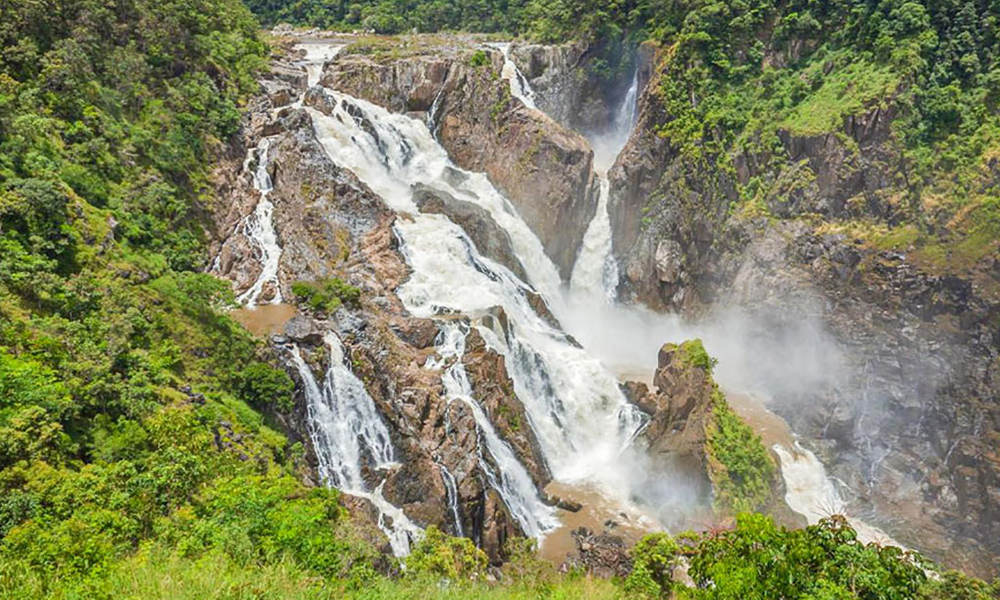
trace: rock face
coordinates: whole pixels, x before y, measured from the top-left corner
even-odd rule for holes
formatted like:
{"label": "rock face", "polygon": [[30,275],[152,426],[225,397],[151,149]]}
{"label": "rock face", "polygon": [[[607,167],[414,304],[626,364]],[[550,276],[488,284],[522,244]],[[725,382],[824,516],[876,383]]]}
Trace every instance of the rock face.
{"label": "rock face", "polygon": [[[480,434],[471,411],[463,402],[450,402],[441,384],[442,371],[425,366],[434,353],[439,323],[409,316],[394,291],[410,275],[392,230],[396,215],[350,172],[332,163],[317,139],[309,115],[305,109],[274,106],[292,93],[272,93],[290,79],[296,81],[296,98],[304,92],[290,65],[281,65],[264,82],[266,94],[255,101],[242,132],[213,176],[221,202],[214,206],[216,273],[231,280],[238,290],[249,286],[259,272],[258,260],[237,224],[253,211],[259,198],[242,163],[242,154],[269,137],[268,169],[274,186],[267,197],[273,204],[273,226],[281,251],[277,277],[284,297],[289,299],[291,283],[338,277],[362,290],[360,305],[329,316],[302,312],[287,324],[283,336],[275,336],[272,351],[287,359],[294,345],[310,366],[315,379],[321,383],[330,360],[323,337],[334,332],[343,343],[346,363],[363,383],[390,432],[398,466],[385,473],[365,463],[363,473],[370,490],[382,483],[382,494],[420,526],[435,525],[449,533],[471,537],[495,561],[502,560],[506,540],[524,534],[498,494],[489,486],[481,464]],[[507,373],[504,358],[488,348],[475,329],[469,328],[463,361],[476,397],[493,419],[496,431],[513,450],[540,489],[551,477]],[[317,457],[310,441],[307,404],[298,370],[288,368],[297,383],[294,411],[276,417],[294,439],[304,442],[315,480]],[[442,204],[476,222],[483,245],[510,253],[496,230],[464,206]],[[450,499],[445,471],[457,481],[457,497]],[[358,511],[371,512],[371,506],[358,501]],[[448,502],[453,499],[458,522]]]}
{"label": "rock face", "polygon": [[[633,74],[631,69],[624,69],[614,77],[606,79],[599,76],[594,62],[607,60],[599,56],[601,48],[593,48],[582,42],[571,42],[558,45],[524,44],[512,44],[510,54],[535,93],[535,101],[538,107],[561,124],[573,130],[592,134],[607,131],[613,123],[615,116],[615,107],[620,107],[627,92]],[[644,61],[639,55],[637,65]]]}
{"label": "rock face", "polygon": [[[813,373],[801,373],[795,360],[755,374],[775,398],[772,406],[817,450],[833,475],[846,482],[854,495],[852,509],[867,515],[901,541],[947,563],[987,574],[995,569],[988,557],[1000,555],[1000,454],[1000,376],[1000,258],[995,251],[972,269],[934,266],[906,253],[887,250],[826,225],[854,220],[893,224],[906,220],[913,174],[907,172],[891,133],[894,106],[875,106],[845,119],[840,130],[818,135],[779,131],[780,150],[771,155],[737,155],[734,172],[692,162],[655,132],[668,119],[654,84],[641,93],[638,126],[610,175],[614,254],[622,272],[621,295],[659,309],[702,315],[725,307],[741,309],[751,342],[768,351],[792,344],[800,354],[818,350]],[[769,183],[749,207],[736,190],[756,176]],[[805,324],[833,340],[817,346],[813,338],[790,335]]]}
{"label": "rock face", "polygon": [[507,81],[500,77],[503,60],[501,53],[493,49],[484,50],[489,57],[486,64],[473,65],[473,49],[453,50],[434,48],[431,55],[419,54],[384,60],[346,51],[325,67],[323,85],[401,113],[413,113],[428,120],[436,136],[455,164],[464,169],[486,173],[492,183],[507,197],[541,241],[546,252],[559,269],[564,279],[569,277],[580,242],[596,210],[597,191],[591,169],[593,154],[585,140],[539,111],[531,109],[512,96]]}
{"label": "rock face", "polygon": [[563,568],[579,568],[594,576],[603,578],[626,577],[631,573],[632,561],[623,538],[606,529],[600,533],[596,533],[582,526],[571,533],[576,546],[576,554],[564,563]]}
{"label": "rock face", "polygon": [[650,416],[650,421],[640,434],[640,438],[649,452],[653,463],[665,467],[668,472],[683,474],[690,483],[693,491],[692,498],[696,504],[705,507],[711,503],[712,487],[708,472],[707,441],[707,429],[712,418],[714,383],[706,370],[686,363],[683,359],[679,347],[673,344],[666,344],[659,351],[657,369],[654,376],[655,391],[650,391],[644,383],[630,382],[626,383],[626,394],[641,410]]}

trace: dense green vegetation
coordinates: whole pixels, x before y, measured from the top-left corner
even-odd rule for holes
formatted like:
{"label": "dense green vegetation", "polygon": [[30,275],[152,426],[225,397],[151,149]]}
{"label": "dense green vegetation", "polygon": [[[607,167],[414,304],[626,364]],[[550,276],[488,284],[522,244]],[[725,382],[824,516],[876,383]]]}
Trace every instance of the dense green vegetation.
{"label": "dense green vegetation", "polygon": [[62,0],[48,3],[6,2],[0,9],[0,297],[0,598],[117,597],[136,564],[147,570],[178,562],[207,560],[237,568],[288,561],[323,576],[349,572],[353,555],[336,493],[303,487],[296,474],[303,450],[266,426],[259,411],[288,402],[292,382],[264,359],[256,341],[217,310],[234,302],[228,285],[200,272],[206,260],[200,217],[209,202],[206,167],[220,141],[237,131],[241,98],[255,89],[255,72],[268,54],[253,17],[234,0],[105,2]]}
{"label": "dense green vegetation", "polygon": [[[790,598],[834,600],[858,598],[877,600],[912,598],[963,598],[987,600],[1000,592],[1000,586],[991,587],[950,572],[939,581],[930,580],[923,570],[920,558],[892,547],[860,544],[854,530],[841,518],[836,517],[805,528],[792,530],[778,527],[766,516],[742,513],[733,529],[703,534],[682,534],[676,541],[664,533],[646,537],[636,546],[633,573],[625,580],[625,589],[635,597],[648,598],[670,597],[695,599]],[[688,574],[696,588],[685,587],[670,577],[682,557],[688,561]]]}
{"label": "dense green vegetation", "polygon": [[731,408],[717,388],[714,393],[712,411],[713,419],[707,430],[709,462],[709,471],[716,497],[715,502],[718,507],[733,512],[760,510],[772,499],[772,489],[776,472],[774,461],[758,435]]}
{"label": "dense green vegetation", "polygon": [[888,205],[887,215],[876,218],[858,209],[844,226],[881,246],[915,248],[914,258],[931,267],[964,268],[994,249],[1000,229],[1000,208],[990,175],[1000,136],[997,102],[1000,97],[1000,45],[996,27],[1000,6],[984,1],[926,2],[885,0],[862,2],[803,2],[677,3],[650,21],[653,35],[664,45],[665,69],[660,88],[661,98],[672,118],[660,132],[692,160],[732,171],[737,157],[748,157],[765,166],[740,189],[744,200],[752,205],[765,196],[789,194],[785,152],[777,137],[781,130],[801,137],[831,132],[852,146],[845,132],[845,118],[878,108],[892,115],[891,131],[900,155],[897,177],[881,200]]}
{"label": "dense green vegetation", "polygon": [[325,313],[332,313],[345,304],[349,306],[356,306],[360,299],[360,290],[356,287],[350,285],[337,277],[315,282],[308,282],[302,281],[292,284],[292,290],[298,300],[304,303],[313,310]]}

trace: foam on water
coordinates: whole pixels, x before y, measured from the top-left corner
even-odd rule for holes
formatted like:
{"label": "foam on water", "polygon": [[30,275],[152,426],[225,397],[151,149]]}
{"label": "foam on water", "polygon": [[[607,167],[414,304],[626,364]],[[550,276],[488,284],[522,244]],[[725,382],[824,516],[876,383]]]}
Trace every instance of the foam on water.
{"label": "foam on water", "polygon": [[307,407],[309,435],[318,459],[320,477],[330,485],[351,494],[366,498],[379,510],[379,525],[390,540],[394,553],[399,557],[408,553],[410,541],[420,535],[420,530],[398,509],[385,500],[381,493],[382,482],[374,491],[369,489],[361,475],[365,463],[376,469],[385,469],[394,466],[394,453],[388,430],[363,384],[344,364],[343,346],[336,335],[329,333],[324,337],[330,353],[330,363],[322,384],[318,383],[296,346],[291,347],[290,354],[303,386]]}

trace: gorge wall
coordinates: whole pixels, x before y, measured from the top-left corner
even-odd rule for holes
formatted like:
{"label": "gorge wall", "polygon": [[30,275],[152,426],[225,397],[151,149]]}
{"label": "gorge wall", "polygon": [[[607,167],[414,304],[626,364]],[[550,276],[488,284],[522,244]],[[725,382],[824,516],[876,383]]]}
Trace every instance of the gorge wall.
{"label": "gorge wall", "polygon": [[[876,103],[844,119],[841,129],[814,136],[779,130],[780,147],[771,154],[734,156],[734,172],[687,157],[656,133],[669,119],[655,85],[648,85],[641,96],[638,126],[610,175],[614,251],[622,274],[620,292],[627,298],[662,311],[675,311],[709,320],[721,312],[739,311],[737,335],[748,353],[776,357],[755,361],[751,381],[774,396],[770,405],[816,448],[857,507],[904,543],[928,552],[933,558],[992,572],[1000,538],[1000,463],[997,451],[1000,429],[1000,361],[1000,260],[996,248],[972,268],[960,262],[930,264],[917,253],[887,249],[839,224],[859,221],[895,224],[909,220],[909,199],[917,192],[893,134],[894,105]],[[749,206],[738,191],[755,178],[765,181],[766,193]],[[817,373],[796,372],[797,354],[818,349]],[[659,78],[654,47],[642,51],[644,71]],[[828,344],[793,332],[818,326],[831,337]]]}

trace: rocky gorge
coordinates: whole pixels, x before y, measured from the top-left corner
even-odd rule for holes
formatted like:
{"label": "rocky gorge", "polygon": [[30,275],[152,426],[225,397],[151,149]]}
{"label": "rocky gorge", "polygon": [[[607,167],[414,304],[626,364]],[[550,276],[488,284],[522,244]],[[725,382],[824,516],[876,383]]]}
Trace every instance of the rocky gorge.
{"label": "rocky gorge", "polygon": [[[762,173],[765,156],[738,157],[736,175],[693,165],[655,133],[668,116],[657,102],[658,49],[645,45],[638,49],[634,69],[594,94],[585,46],[498,45],[488,40],[426,36],[399,40],[292,38],[261,83],[264,92],[248,109],[241,136],[217,168],[213,273],[230,280],[245,305],[296,304],[298,313],[271,336],[271,349],[296,382],[295,409],[275,416],[306,448],[314,479],[343,489],[384,533],[394,551],[404,552],[414,532],[430,525],[473,540],[497,563],[504,559],[508,540],[523,536],[544,539],[574,502],[542,492],[550,482],[592,481],[625,491],[619,504],[652,513],[647,528],[696,523],[683,506],[707,513],[719,491],[709,465],[715,383],[705,369],[683,363],[663,345],[682,331],[704,338],[707,351],[720,359],[716,377],[726,391],[759,391],[826,466],[846,509],[940,561],[989,573],[1000,550],[1000,485],[997,334],[996,261],[969,273],[941,274],[822,225],[857,210],[891,219],[897,162],[887,141],[891,110],[877,109],[846,121],[844,132],[860,149],[852,154],[838,136],[782,137],[789,159],[765,204],[769,216],[729,210],[739,183]],[[636,307],[637,320],[602,319],[604,305],[581,327],[568,286],[604,193],[616,281],[613,294],[628,304],[684,317],[685,327],[652,325],[655,313]],[[595,350],[587,332],[607,327],[618,337],[657,338],[636,369],[657,388],[619,377],[601,363],[613,347]],[[635,124],[602,189],[594,154],[595,140],[611,128],[631,78],[638,88]],[[338,311],[312,307],[292,289],[297,283],[334,281],[360,291]],[[778,505],[788,485],[777,476],[766,482]],[[792,523],[804,519],[773,503],[767,509]],[[613,530],[595,536],[617,548]]]}

